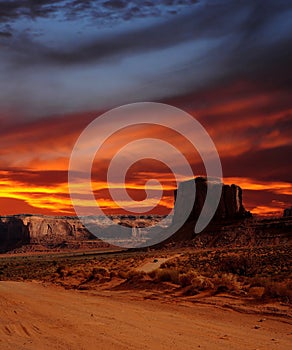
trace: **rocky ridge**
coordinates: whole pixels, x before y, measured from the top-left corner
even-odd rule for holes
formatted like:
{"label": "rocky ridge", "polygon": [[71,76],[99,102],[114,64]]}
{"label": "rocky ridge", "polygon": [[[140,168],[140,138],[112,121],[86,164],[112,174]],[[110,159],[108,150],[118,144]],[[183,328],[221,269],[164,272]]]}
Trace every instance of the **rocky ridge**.
{"label": "rocky ridge", "polygon": [[[251,213],[245,210],[242,199],[242,189],[236,185],[223,185],[220,201],[214,217],[205,230],[199,234],[194,234],[194,228],[205,201],[208,185],[205,179],[197,178],[181,183],[175,194],[175,204],[173,222],[179,221],[186,205],[190,203],[191,191],[196,185],[196,193],[195,200],[192,199],[192,210],[184,225],[176,231],[177,232],[158,246],[172,244],[193,245],[199,248],[210,247],[274,244],[291,242],[292,218],[286,210],[284,218],[262,219],[252,218]],[[50,216],[22,214],[23,215],[6,216],[0,217],[0,252],[16,252],[39,251],[87,249],[100,249],[110,248],[109,243],[104,242],[92,235],[83,225],[77,217],[65,216]],[[112,221],[104,218],[91,218],[94,226],[97,222],[102,238],[103,234],[108,235],[114,239],[120,236],[119,227],[124,226],[135,228],[156,224],[163,218],[159,216],[118,216],[110,217]],[[217,185],[213,183],[209,188]],[[113,222],[120,224],[114,226]],[[131,236],[126,238],[130,240]]]}

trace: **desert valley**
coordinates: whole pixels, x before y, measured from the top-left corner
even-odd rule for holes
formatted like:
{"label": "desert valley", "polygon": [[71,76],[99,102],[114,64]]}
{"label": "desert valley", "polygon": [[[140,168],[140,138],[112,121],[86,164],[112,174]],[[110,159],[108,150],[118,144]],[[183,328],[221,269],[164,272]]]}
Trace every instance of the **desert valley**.
{"label": "desert valley", "polygon": [[[258,218],[245,211],[242,201],[242,190],[236,186],[225,186],[215,217],[206,229],[200,234],[194,234],[194,226],[206,194],[200,178],[197,182],[197,194],[192,213],[182,228],[164,242],[148,248],[121,248],[102,241],[88,232],[76,218],[20,215],[1,218],[0,227],[2,253],[0,257],[1,329],[1,349],[219,349],[288,349],[292,335],[292,322],[291,237],[292,217],[288,215],[276,218]],[[158,216],[128,216],[124,215],[110,218],[121,225],[133,226],[133,235],[140,226],[147,227],[162,219]],[[178,217],[181,206],[175,208],[173,220]],[[101,229],[111,229],[104,222],[99,224]]]}

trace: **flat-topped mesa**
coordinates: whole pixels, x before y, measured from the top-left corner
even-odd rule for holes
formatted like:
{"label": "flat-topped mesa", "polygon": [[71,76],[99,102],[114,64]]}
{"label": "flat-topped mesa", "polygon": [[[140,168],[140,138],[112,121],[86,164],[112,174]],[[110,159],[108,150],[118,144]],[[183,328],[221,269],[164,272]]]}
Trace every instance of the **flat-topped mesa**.
{"label": "flat-topped mesa", "polygon": [[40,244],[46,247],[53,247],[62,245],[65,242],[69,243],[71,242],[91,240],[96,238],[84,227],[78,218],[74,217],[65,217],[22,214],[23,215],[7,216],[0,217],[0,253],[18,248],[24,245],[33,244]]}
{"label": "flat-topped mesa", "polygon": [[217,209],[213,218],[213,221],[217,221],[233,219],[241,219],[251,217],[251,213],[245,210],[242,201],[242,189],[238,186],[233,184],[229,185],[219,184],[215,182],[208,183],[206,179],[202,177],[197,177],[197,178],[184,182],[180,183],[178,190],[175,190],[174,222],[179,221],[183,214],[187,205],[188,205],[191,200],[193,203],[194,193],[193,194],[195,184],[195,200],[193,204],[193,207],[187,221],[196,221],[200,215],[206,198],[208,187],[210,191],[214,190],[216,186],[222,186],[221,197]]}
{"label": "flat-topped mesa", "polygon": [[20,216],[23,222],[28,228],[30,234],[31,242],[38,242],[42,240],[48,241],[52,241],[56,243],[65,240],[87,239],[91,239],[92,235],[85,229],[80,221],[77,217],[55,216],[29,215],[25,216]]}

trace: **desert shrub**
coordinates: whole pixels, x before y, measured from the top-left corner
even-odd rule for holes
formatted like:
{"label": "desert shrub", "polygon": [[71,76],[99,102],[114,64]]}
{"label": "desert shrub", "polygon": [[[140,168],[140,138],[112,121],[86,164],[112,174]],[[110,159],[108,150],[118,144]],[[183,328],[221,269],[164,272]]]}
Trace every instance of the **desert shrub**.
{"label": "desert shrub", "polygon": [[65,265],[59,265],[56,270],[56,272],[59,276],[63,278],[67,274],[67,270]]}
{"label": "desert shrub", "polygon": [[181,286],[183,287],[190,286],[192,284],[192,280],[194,275],[194,272],[192,271],[188,271],[190,272],[184,273],[179,275],[179,281]]}
{"label": "desert shrub", "polygon": [[84,279],[85,278],[87,282],[92,281],[106,282],[107,281],[111,279],[110,273],[108,269],[103,267],[95,267],[90,271],[79,270],[78,273],[79,277],[82,277],[82,272],[83,274]]}
{"label": "desert shrub", "polygon": [[214,287],[214,288],[217,293],[220,292],[232,292],[239,293],[241,290],[241,285],[239,281],[238,280],[237,276],[229,273],[225,273],[221,275],[215,275],[213,279]]}
{"label": "desert shrub", "polygon": [[213,289],[214,287],[214,285],[211,279],[205,276],[198,274],[196,274],[193,278],[191,283],[192,287],[193,288],[200,291]]}
{"label": "desert shrub", "polygon": [[254,296],[259,299],[276,298],[288,303],[292,303],[292,281],[276,281],[271,278],[257,277],[252,279],[251,278],[249,292],[256,288],[256,287],[265,289],[261,296]]}
{"label": "desert shrub", "polygon": [[255,274],[256,270],[256,263],[252,257],[245,255],[231,255],[223,257],[218,261],[218,263],[217,267],[219,271],[236,275],[243,276],[252,276]]}
{"label": "desert shrub", "polygon": [[177,266],[177,262],[173,260],[169,261],[167,261],[161,264],[161,268],[167,268],[169,269],[178,267]]}
{"label": "desert shrub", "polygon": [[110,279],[111,279],[115,277],[118,277],[118,274],[114,271],[110,271],[110,277],[109,275]]}
{"label": "desert shrub", "polygon": [[129,271],[123,270],[119,270],[116,272],[117,276],[118,277],[122,279],[127,279],[128,277]]}
{"label": "desert shrub", "polygon": [[196,271],[192,270],[191,270],[186,273],[181,273],[179,277],[180,285],[187,288],[183,291],[185,295],[194,295],[202,291],[207,290],[213,290],[214,286],[213,282],[212,282],[211,278],[202,275]]}
{"label": "desert shrub", "polygon": [[139,281],[143,279],[146,274],[145,272],[141,271],[132,270],[128,272],[127,276],[127,280],[132,282],[135,281]]}
{"label": "desert shrub", "polygon": [[263,296],[265,292],[265,287],[257,286],[253,286],[255,287],[250,287],[248,291],[248,295],[257,299],[261,299]]}
{"label": "desert shrub", "polygon": [[65,276],[68,277],[73,276],[74,272],[72,269],[68,269],[70,270],[66,270],[66,274],[63,276],[67,275]]}
{"label": "desert shrub", "polygon": [[189,271],[185,273],[181,273],[179,276],[179,281],[181,286],[184,287],[188,286],[193,284],[193,281],[201,277],[202,277],[197,271],[193,270],[189,270]]}
{"label": "desert shrub", "polygon": [[103,267],[94,267],[92,270],[93,277],[95,275],[100,275],[104,277],[106,277],[110,275],[110,273],[108,269]]}
{"label": "desert shrub", "polygon": [[[66,277],[70,276],[69,275],[74,277],[80,280],[88,279],[91,278],[92,274],[91,271],[86,270],[84,267],[80,267],[76,269],[71,269],[66,273]],[[70,274],[69,272],[70,270]]]}
{"label": "desert shrub", "polygon": [[159,282],[171,282],[175,284],[179,284],[179,273],[177,270],[171,269],[158,269],[156,270],[155,270],[151,273],[147,274],[151,277],[156,281]]}
{"label": "desert shrub", "polygon": [[152,278],[153,279],[157,278],[156,277],[156,274],[157,270],[153,270],[153,271],[148,272],[148,276]]}
{"label": "desert shrub", "polygon": [[264,297],[277,298],[288,303],[292,303],[292,283],[285,284],[284,282],[277,282],[273,281],[271,282],[266,284],[265,288],[265,292],[263,296]]}

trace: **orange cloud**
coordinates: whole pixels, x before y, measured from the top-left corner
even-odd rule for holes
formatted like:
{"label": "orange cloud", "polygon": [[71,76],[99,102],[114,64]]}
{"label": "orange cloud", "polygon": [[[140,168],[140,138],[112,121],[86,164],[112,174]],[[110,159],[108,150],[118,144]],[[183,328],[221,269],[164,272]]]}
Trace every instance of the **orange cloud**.
{"label": "orange cloud", "polygon": [[[213,139],[223,163],[223,171],[225,183],[236,183],[244,189],[244,201],[246,206],[256,213],[267,213],[271,210],[280,212],[291,200],[292,189],[288,177],[291,172],[288,153],[291,148],[291,110],[290,94],[273,89],[264,89],[262,85],[246,81],[239,81],[222,87],[218,87],[168,101],[172,104],[187,110],[201,122]],[[74,214],[68,191],[67,178],[68,163],[73,146],[77,138],[86,125],[94,119],[101,112],[85,112],[83,113],[52,117],[27,123],[9,123],[9,118],[4,115],[6,121],[0,131],[0,213],[12,213],[14,209],[20,211],[37,210],[52,214]],[[108,188],[119,190],[125,186],[118,182],[107,183],[107,169],[112,158],[119,149],[131,141],[143,138],[159,138],[169,142],[183,154],[191,165],[195,175],[205,174],[205,169],[197,152],[185,138],[174,131],[157,126],[144,126],[131,127],[117,132],[106,141],[96,156],[92,171],[92,184],[101,207],[107,211],[118,212],[119,209],[111,199]],[[132,165],[126,177],[126,188],[131,197],[136,200],[142,200],[145,196],[144,186],[147,179],[157,179],[163,184],[164,195],[158,206],[158,212],[168,211],[173,205],[173,190],[177,186],[169,168],[161,163],[147,159]],[[124,202],[126,206],[133,209],[137,202]],[[154,187],[150,188],[155,198],[155,191],[159,189]],[[91,205],[95,203],[87,203],[84,199],[83,204]],[[155,150],[159,159],[159,150]]]}
{"label": "orange cloud", "polygon": [[[0,197],[5,198],[20,200],[30,207],[39,208],[42,210],[45,210],[50,213],[54,213],[55,212],[64,214],[67,213],[72,213],[72,208],[71,201],[68,197],[68,188],[67,183],[56,185],[52,187],[38,186],[27,186],[20,182],[2,179],[0,182]],[[11,211],[10,208],[2,208],[1,212],[7,213]]]}
{"label": "orange cloud", "polygon": [[231,178],[225,177],[224,179],[224,183],[229,184],[235,184],[239,185],[242,189],[247,190],[254,190],[252,191],[264,190],[275,193],[280,194],[292,195],[292,184],[290,183],[283,182],[263,181],[258,181],[254,179],[250,178],[230,177]]}

